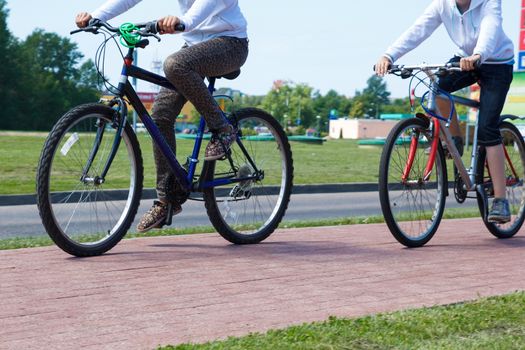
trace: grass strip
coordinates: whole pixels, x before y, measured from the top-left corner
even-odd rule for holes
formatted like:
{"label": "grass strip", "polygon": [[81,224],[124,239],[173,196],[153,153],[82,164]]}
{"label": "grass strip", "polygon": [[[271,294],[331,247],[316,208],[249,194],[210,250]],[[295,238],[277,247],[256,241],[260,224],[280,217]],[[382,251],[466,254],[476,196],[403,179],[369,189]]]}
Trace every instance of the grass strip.
{"label": "grass strip", "polygon": [[330,317],[327,321],[300,325],[278,330],[272,330],[264,334],[256,333],[237,338],[231,337],[223,341],[216,341],[203,344],[186,344],[162,347],[158,350],[164,350],[247,349],[410,349],[525,349],[525,293],[517,292],[509,295],[479,299],[471,302],[417,309],[374,315],[352,319]]}
{"label": "grass strip", "polygon": [[[379,162],[382,147],[371,147],[363,148],[359,147],[356,140],[331,140],[323,145],[319,145],[297,142],[291,142],[295,172],[294,184],[302,184],[370,182],[377,183]],[[31,133],[21,133],[16,136],[0,135],[0,180],[0,194],[31,194],[35,192],[35,179],[37,167],[45,136]],[[144,188],[155,188],[155,168],[151,142],[151,138],[143,133],[138,133],[138,139],[141,147],[144,164]],[[194,141],[181,139],[177,143],[177,153],[180,161],[184,162],[187,156],[192,152]],[[201,171],[200,165],[197,174]]]}
{"label": "grass strip", "polygon": [[[281,223],[278,227],[283,229],[290,228],[317,227],[365,224],[384,223],[384,217],[379,216],[337,218],[317,220],[301,221],[286,221]],[[42,236],[18,237],[4,239],[0,239],[0,250],[6,250],[49,246],[53,244],[52,240],[46,235]],[[159,230],[152,230],[146,234],[128,233],[124,239],[135,238],[183,235],[189,234],[206,233],[211,233],[215,232],[214,228],[210,226],[197,226],[199,227],[181,228],[170,228]],[[476,208],[463,209],[452,208],[445,211],[443,218],[447,219],[464,218],[479,217],[479,212]]]}

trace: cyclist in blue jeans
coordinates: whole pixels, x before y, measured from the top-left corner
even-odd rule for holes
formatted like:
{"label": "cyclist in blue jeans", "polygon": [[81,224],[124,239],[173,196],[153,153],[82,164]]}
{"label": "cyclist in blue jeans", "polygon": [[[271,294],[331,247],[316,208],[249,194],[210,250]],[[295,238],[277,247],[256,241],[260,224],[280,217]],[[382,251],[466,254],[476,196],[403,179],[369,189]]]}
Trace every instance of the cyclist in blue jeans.
{"label": "cyclist in blue jeans", "polygon": [[[236,71],[245,63],[248,53],[247,23],[238,5],[238,0],[177,0],[183,16],[165,16],[158,20],[160,34],[175,34],[175,26],[180,23],[185,25],[185,31],[182,35],[185,41],[183,48],[169,56],[164,63],[164,71],[168,80],[177,88],[177,92],[162,87],[153,105],[152,118],[174,152],[176,147],[174,129],[175,120],[186,102],[190,101],[204,117],[213,136],[205,151],[205,160],[221,160],[236,138],[236,131],[225,119],[221,110],[209,92],[202,77],[209,76],[220,76]],[[144,214],[137,227],[138,232],[145,232],[154,228],[161,228],[167,218],[168,208],[168,200],[165,191],[165,184],[171,172],[169,165],[159,147],[154,143],[153,148],[157,174],[157,199],[149,211]],[[92,18],[107,21],[123,13],[142,0],[108,0],[92,13],[83,12],[78,14],[75,20],[78,27],[86,27]],[[179,203],[173,203],[173,215],[180,213],[182,209]]]}
{"label": "cyclist in blue jeans", "polygon": [[[510,221],[511,216],[508,202],[506,198],[505,157],[499,130],[500,117],[513,76],[514,48],[512,41],[507,37],[502,28],[501,0],[434,0],[412,26],[397,39],[386,51],[376,64],[376,73],[383,77],[391,64],[416,47],[432,34],[440,25],[444,25],[451,39],[460,49],[459,54],[450,60],[460,62],[461,71],[439,79],[439,87],[448,92],[456,91],[478,82],[480,86],[480,99],[478,141],[480,145],[485,146],[494,189],[494,199],[487,218],[489,222],[504,223]],[[462,145],[462,140],[459,135],[459,129],[456,118],[451,128],[456,143]],[[437,104],[442,113],[451,107],[442,99]],[[474,68],[478,60],[482,63],[478,69]]]}

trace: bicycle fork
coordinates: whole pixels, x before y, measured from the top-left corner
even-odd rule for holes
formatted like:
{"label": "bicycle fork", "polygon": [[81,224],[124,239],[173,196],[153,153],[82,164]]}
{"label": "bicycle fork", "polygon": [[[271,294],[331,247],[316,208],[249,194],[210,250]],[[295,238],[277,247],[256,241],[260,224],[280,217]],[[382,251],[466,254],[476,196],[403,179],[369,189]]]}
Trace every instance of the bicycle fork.
{"label": "bicycle fork", "polygon": [[[106,122],[100,118],[99,118],[96,126],[97,130],[94,142],[85,166],[84,166],[80,181],[86,183],[92,183],[97,186],[103,184],[106,176],[117,152],[122,138],[122,133],[124,129],[126,121],[125,117],[127,114],[127,105],[120,99],[114,99],[107,104],[111,107],[115,105],[119,105],[119,110],[115,111],[113,120],[111,121],[113,127],[116,128],[116,132],[111,151],[110,151],[102,172],[98,175],[94,177],[88,177],[88,174],[98,153],[103,136],[105,132]],[[114,117],[119,115],[120,118]]]}

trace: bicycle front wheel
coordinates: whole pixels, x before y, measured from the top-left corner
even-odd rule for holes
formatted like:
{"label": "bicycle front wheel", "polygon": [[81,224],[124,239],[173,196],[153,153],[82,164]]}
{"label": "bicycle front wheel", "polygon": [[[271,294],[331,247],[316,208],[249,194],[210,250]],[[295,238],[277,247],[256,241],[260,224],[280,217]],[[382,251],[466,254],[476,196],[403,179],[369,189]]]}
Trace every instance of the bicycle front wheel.
{"label": "bicycle front wheel", "polygon": [[[500,126],[500,131],[502,136],[505,155],[506,196],[509,202],[511,214],[511,221],[504,224],[500,224],[487,222],[485,215],[485,202],[482,196],[478,192],[477,196],[479,209],[485,225],[490,232],[495,236],[499,238],[509,238],[515,235],[521,227],[525,219],[525,190],[524,186],[525,172],[525,147],[522,136],[518,129],[512,123],[506,122],[502,122]],[[492,181],[486,161],[486,152],[483,151],[479,153],[477,166],[478,178],[478,183],[483,184],[486,198],[493,198],[493,192]]]}
{"label": "bicycle front wheel", "polygon": [[227,160],[207,162],[203,170],[203,178],[207,181],[229,178],[253,178],[225,186],[209,188],[204,190],[204,199],[209,218],[216,230],[227,240],[236,244],[250,244],[257,243],[267,238],[277,227],[281,221],[287,208],[292,190],[293,174],[292,154],[288,140],[280,124],[269,114],[259,109],[247,108],[238,111],[233,115],[238,126],[240,138],[231,148],[231,155]]}
{"label": "bicycle front wheel", "polygon": [[127,123],[122,133],[122,138],[106,177],[101,181],[100,175],[112,152],[116,134],[116,127],[114,120],[115,110],[99,104],[89,104],[77,107],[64,115],[57,123],[46,140],[40,159],[37,176],[37,199],[39,211],[45,228],[54,242],[67,253],[80,257],[99,255],[114,247],[127,232],[137,211],[142,190],[143,172],[142,158],[138,142],[130,126]]}
{"label": "bicycle front wheel", "polygon": [[433,137],[426,121],[416,118],[412,118],[399,123],[393,128],[388,137],[381,157],[379,175],[379,190],[381,207],[387,225],[394,237],[402,244],[408,247],[416,247],[423,246],[433,237],[440,223],[444,209],[446,194],[446,168],[443,150],[439,141],[431,173],[426,175],[426,169]]}

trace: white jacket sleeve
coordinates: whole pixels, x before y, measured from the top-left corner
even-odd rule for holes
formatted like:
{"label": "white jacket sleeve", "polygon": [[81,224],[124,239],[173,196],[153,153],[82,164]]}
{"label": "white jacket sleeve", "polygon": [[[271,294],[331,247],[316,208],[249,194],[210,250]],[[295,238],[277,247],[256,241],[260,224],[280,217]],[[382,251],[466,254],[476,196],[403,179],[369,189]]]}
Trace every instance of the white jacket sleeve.
{"label": "white jacket sleeve", "polygon": [[404,55],[418,46],[434,32],[438,28],[442,21],[439,11],[439,1],[434,0],[426,9],[424,12],[409,29],[404,32],[387,50],[384,54],[394,62]]}
{"label": "white jacket sleeve", "polygon": [[101,6],[91,14],[93,18],[99,19],[103,21],[107,21],[123,13],[129,9],[134,6],[142,0],[108,0]]}
{"label": "white jacket sleeve", "polygon": [[218,11],[218,3],[222,3],[222,1],[212,0],[196,0],[190,8],[184,15],[179,18],[181,22],[185,25],[185,31],[191,31],[208,18]]}
{"label": "white jacket sleeve", "polygon": [[482,19],[481,19],[479,36],[473,54],[479,54],[481,58],[482,63],[488,58],[493,55],[497,44],[497,36],[502,25],[501,4],[501,0],[488,0],[484,6],[481,13]]}

